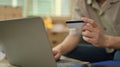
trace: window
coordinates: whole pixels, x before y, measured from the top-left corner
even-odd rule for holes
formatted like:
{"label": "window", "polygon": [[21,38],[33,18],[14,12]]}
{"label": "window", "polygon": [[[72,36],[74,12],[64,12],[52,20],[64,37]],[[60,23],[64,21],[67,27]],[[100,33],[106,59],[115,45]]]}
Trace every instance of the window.
{"label": "window", "polygon": [[22,7],[23,12],[23,16],[36,16],[34,15],[43,16],[70,16],[70,1],[72,0],[0,0],[0,5],[5,6],[12,6],[16,7],[17,6]]}

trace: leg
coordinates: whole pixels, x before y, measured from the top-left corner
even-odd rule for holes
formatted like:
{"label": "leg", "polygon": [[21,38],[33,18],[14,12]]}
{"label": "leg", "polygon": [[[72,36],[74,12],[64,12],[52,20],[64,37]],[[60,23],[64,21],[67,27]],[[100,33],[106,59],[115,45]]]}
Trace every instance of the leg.
{"label": "leg", "polygon": [[114,58],[115,61],[120,61],[120,50],[116,51]]}
{"label": "leg", "polygon": [[86,44],[88,45],[82,44],[84,45],[79,45],[75,48],[77,49],[75,49],[69,53],[67,54],[65,54],[65,56],[76,59],[83,61],[95,62],[99,61],[112,60],[113,58],[114,53],[106,53],[106,52],[105,48],[98,48],[91,45]]}

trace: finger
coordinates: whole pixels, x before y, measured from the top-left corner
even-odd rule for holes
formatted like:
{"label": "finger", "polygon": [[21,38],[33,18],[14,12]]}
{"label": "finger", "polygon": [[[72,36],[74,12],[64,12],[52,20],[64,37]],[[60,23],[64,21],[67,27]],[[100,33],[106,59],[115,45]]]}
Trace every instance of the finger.
{"label": "finger", "polygon": [[89,23],[87,24],[85,26],[84,25],[82,29],[83,31],[86,30],[91,31],[91,33],[94,29]]}
{"label": "finger", "polygon": [[93,38],[94,37],[93,33],[87,30],[82,32],[82,36],[89,37],[89,38]]}
{"label": "finger", "polygon": [[61,55],[59,53],[55,55],[55,59],[58,60],[59,60],[59,59]]}
{"label": "finger", "polygon": [[81,20],[87,23],[90,23],[93,27],[97,27],[97,26],[94,20],[88,18],[82,17]]}
{"label": "finger", "polygon": [[83,39],[87,42],[92,44],[95,45],[97,44],[96,40],[93,38],[91,38],[83,36]]}
{"label": "finger", "polygon": [[96,43],[98,40],[98,34],[95,33],[97,32],[90,32],[86,30],[87,31],[83,31],[82,33],[82,37],[83,36],[90,38],[93,43]]}
{"label": "finger", "polygon": [[84,17],[82,17],[81,20],[86,21],[84,22],[89,23],[94,22],[94,20]]}
{"label": "finger", "polygon": [[57,50],[56,52],[53,48],[52,51],[55,56],[57,54]]}
{"label": "finger", "polygon": [[90,43],[95,46],[98,47],[99,47],[97,40],[95,38],[91,38],[83,36],[83,38],[86,42]]}
{"label": "finger", "polygon": [[83,35],[83,40],[84,40],[89,43],[92,43],[91,38],[84,36]]}

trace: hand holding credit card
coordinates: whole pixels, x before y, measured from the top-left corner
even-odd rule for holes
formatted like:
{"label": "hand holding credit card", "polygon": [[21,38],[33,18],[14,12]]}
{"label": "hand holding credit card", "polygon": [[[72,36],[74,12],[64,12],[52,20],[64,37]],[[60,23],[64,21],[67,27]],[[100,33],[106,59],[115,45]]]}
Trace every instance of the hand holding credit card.
{"label": "hand holding credit card", "polygon": [[72,28],[76,29],[83,28],[81,27],[86,24],[85,23],[84,21],[80,21],[76,20],[78,21],[73,20],[69,20],[67,21],[66,22],[67,26],[70,30]]}

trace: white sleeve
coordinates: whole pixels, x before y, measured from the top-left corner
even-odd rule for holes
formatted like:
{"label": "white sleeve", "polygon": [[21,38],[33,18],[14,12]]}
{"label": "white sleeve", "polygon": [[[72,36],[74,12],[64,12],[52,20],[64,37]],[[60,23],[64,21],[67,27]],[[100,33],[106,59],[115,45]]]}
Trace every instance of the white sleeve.
{"label": "white sleeve", "polygon": [[73,28],[74,29],[69,29],[69,35],[75,35],[80,37],[81,35],[81,29],[77,29]]}

